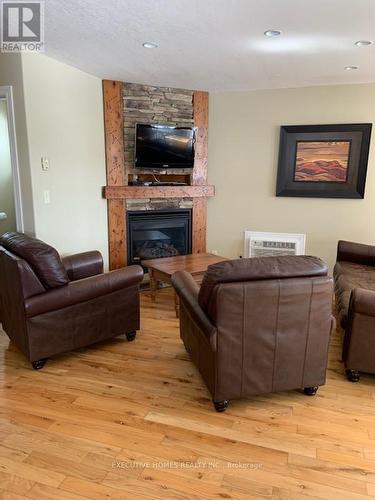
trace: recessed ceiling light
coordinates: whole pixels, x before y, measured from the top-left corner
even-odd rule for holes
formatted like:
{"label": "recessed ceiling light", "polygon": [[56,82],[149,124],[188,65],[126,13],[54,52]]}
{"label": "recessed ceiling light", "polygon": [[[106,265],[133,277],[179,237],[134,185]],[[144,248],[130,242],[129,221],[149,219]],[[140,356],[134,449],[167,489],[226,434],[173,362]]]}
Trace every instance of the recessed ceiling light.
{"label": "recessed ceiling light", "polygon": [[360,68],[357,66],[346,66],[344,69],[347,71],[357,70]]}
{"label": "recessed ceiling light", "polygon": [[281,35],[281,31],[279,30],[266,30],[264,33],[265,36],[270,37],[276,37],[280,35]]}
{"label": "recessed ceiling light", "polygon": [[372,45],[373,43],[372,41],[368,40],[360,40],[355,42],[355,45],[359,47],[364,46]]}
{"label": "recessed ceiling light", "polygon": [[144,48],[151,49],[157,48],[158,46],[158,44],[154,42],[145,42],[142,44]]}

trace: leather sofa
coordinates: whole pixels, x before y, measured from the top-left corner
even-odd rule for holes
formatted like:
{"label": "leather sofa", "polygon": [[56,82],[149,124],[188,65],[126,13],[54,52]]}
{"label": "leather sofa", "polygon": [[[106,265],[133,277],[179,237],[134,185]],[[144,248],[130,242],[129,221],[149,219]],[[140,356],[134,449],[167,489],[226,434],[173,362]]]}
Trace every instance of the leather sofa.
{"label": "leather sofa", "polygon": [[200,291],[191,275],[185,272],[176,272],[172,277],[172,282],[180,298],[180,334],[186,348],[201,374],[211,394],[217,411],[225,411],[230,399],[243,398],[259,394],[303,388],[306,395],[314,395],[320,385],[325,384],[329,339],[335,323],[332,313],[332,279],[327,276],[327,267],[319,258],[303,256],[283,256],[226,261],[210,266],[204,276]]}
{"label": "leather sofa", "polygon": [[0,237],[0,317],[3,329],[14,343],[27,357],[35,369],[42,368],[46,359],[54,355],[89,345],[125,333],[128,340],[133,340],[140,322],[139,297],[139,284],[144,276],[141,266],[131,266],[119,270],[103,273],[103,261],[100,252],[92,251],[70,256],[62,259],[54,248],[39,240],[27,236],[21,233],[7,233]]}
{"label": "leather sofa", "polygon": [[345,241],[338,241],[337,260],[334,271],[336,307],[340,323],[344,331],[344,336],[342,357],[344,362],[348,379],[353,382],[359,381],[359,372],[375,373],[375,246],[368,245]]}

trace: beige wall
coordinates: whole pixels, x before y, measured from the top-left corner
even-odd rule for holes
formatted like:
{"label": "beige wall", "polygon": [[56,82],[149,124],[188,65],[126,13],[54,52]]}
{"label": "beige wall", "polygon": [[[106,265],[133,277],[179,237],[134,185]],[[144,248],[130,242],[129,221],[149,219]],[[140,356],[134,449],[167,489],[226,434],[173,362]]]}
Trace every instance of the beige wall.
{"label": "beige wall", "polygon": [[370,122],[375,121],[375,84],[338,86],[210,94],[209,150],[209,182],[216,185],[216,197],[208,202],[208,249],[229,257],[236,257],[243,254],[243,230],[290,232],[307,233],[307,253],[319,256],[332,266],[335,259],[337,240],[342,239],[375,244],[375,139],[374,129],[370,152],[365,200],[335,199],[286,198],[275,196],[280,125]]}
{"label": "beige wall", "polygon": [[1,234],[7,231],[12,231],[16,230],[16,218],[14,196],[12,170],[9,139],[7,112],[7,104],[5,99],[0,99],[0,212],[4,212],[8,215],[6,220],[0,220],[0,234]]}
{"label": "beige wall", "polygon": [[32,194],[30,165],[25,109],[22,67],[21,54],[6,54],[0,53],[0,86],[12,86],[13,94],[17,148],[19,165],[19,170],[22,198],[23,218],[25,232],[33,235],[35,230],[34,223],[34,214]]}
{"label": "beige wall", "polygon": [[[102,91],[101,80],[69,66],[42,55],[27,54],[22,56],[22,64],[24,83],[26,118],[29,144],[35,219],[35,232],[37,236],[54,246],[63,254],[96,249],[102,252],[106,262],[108,262],[107,241],[107,220],[106,201],[101,198],[101,188],[105,183],[105,160]],[[44,172],[41,167],[41,156],[49,157],[50,171]],[[44,190],[50,191],[50,204],[44,204]]]}
{"label": "beige wall", "polygon": [[[365,200],[351,200],[292,198],[276,198],[275,193],[279,131],[280,125],[334,123],[372,122],[375,117],[375,84],[338,86],[210,94],[209,166],[209,182],[216,185],[217,195],[208,203],[208,249],[230,257],[235,257],[243,253],[243,230],[302,232],[307,233],[307,252],[320,256],[332,266],[335,256],[337,240],[341,238],[375,244],[375,231],[371,223],[375,216],[375,151],[371,146]],[[15,104],[17,136],[26,229],[32,233],[35,219],[35,235],[53,244],[63,253],[67,253],[96,248],[102,251],[107,263],[107,222],[106,203],[101,197],[101,188],[105,183],[105,160],[101,80],[41,55],[6,55],[0,55],[0,85],[13,85]],[[50,170],[44,173],[39,162],[42,154],[50,159]],[[44,204],[43,190],[50,190],[51,204]]]}

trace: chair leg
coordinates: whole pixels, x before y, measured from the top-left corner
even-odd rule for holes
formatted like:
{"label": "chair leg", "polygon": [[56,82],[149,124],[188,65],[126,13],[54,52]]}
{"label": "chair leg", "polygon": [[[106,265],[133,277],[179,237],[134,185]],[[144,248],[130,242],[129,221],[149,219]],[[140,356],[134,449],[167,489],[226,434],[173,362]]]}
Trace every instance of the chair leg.
{"label": "chair leg", "polygon": [[316,395],[318,388],[318,386],[311,386],[313,387],[308,387],[304,388],[304,394],[308,396],[312,396]]}
{"label": "chair leg", "polygon": [[126,333],[126,337],[129,342],[134,341],[134,340],[136,337],[136,331],[134,331]]}
{"label": "chair leg", "polygon": [[356,370],[347,369],[346,371],[346,375],[349,381],[354,382],[359,382],[360,378],[359,372]]}
{"label": "chair leg", "polygon": [[215,408],[217,412],[223,412],[227,409],[229,402],[228,400],[222,400],[218,401],[213,401]]}
{"label": "chair leg", "polygon": [[42,359],[34,361],[31,363],[34,370],[39,370],[43,368],[47,360],[48,359]]}

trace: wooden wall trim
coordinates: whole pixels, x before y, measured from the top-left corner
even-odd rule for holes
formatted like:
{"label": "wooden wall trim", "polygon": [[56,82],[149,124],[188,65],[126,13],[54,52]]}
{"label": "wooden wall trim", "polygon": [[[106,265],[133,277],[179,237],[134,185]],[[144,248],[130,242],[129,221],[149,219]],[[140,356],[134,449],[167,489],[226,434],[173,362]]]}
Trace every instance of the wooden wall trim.
{"label": "wooden wall trim", "polygon": [[104,111],[105,131],[106,160],[107,185],[112,186],[125,184],[124,162],[124,144],[123,121],[123,86],[122,82],[103,80]]}
{"label": "wooden wall trim", "polygon": [[126,235],[124,200],[108,200],[108,223],[109,245],[109,269],[113,270],[121,268],[127,265],[127,258]]}
{"label": "wooden wall trim", "polygon": [[[193,102],[194,124],[197,129],[197,133],[195,149],[195,155],[194,168],[192,178],[192,184],[196,186],[198,185],[203,186],[207,184],[208,137],[208,116],[209,96],[208,92],[200,91],[194,91],[193,96]],[[206,238],[207,216],[207,198],[193,198],[192,231],[192,253],[202,253],[206,252]]]}
{"label": "wooden wall trim", "polygon": [[198,128],[196,138],[194,168],[192,178],[192,185],[205,185],[207,182],[207,170],[208,148],[208,108],[209,96],[208,92],[200,91],[194,91],[193,96],[193,100],[194,126]]}
{"label": "wooden wall trim", "polygon": [[206,239],[207,217],[207,198],[193,198],[192,225],[192,253],[206,253]]}
{"label": "wooden wall trim", "polygon": [[[115,81],[103,80],[103,89],[104,124],[105,132],[106,170],[107,186],[121,186],[125,184],[124,161],[123,107],[123,83]],[[109,252],[109,265],[110,269],[117,269],[125,266],[127,262],[126,234],[124,201],[120,200],[108,200],[108,230]]]}

